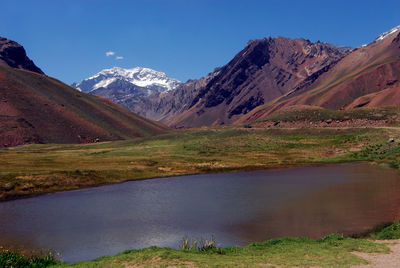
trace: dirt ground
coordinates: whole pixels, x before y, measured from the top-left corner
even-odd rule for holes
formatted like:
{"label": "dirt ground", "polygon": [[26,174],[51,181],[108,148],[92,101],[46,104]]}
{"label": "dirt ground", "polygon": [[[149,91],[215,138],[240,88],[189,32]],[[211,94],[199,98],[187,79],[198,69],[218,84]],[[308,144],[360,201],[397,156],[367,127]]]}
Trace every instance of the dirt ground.
{"label": "dirt ground", "polygon": [[371,264],[352,266],[355,268],[400,268],[400,239],[397,240],[387,240],[375,241],[378,243],[382,243],[387,245],[391,249],[391,253],[388,254],[370,253],[353,252],[353,254],[369,261]]}

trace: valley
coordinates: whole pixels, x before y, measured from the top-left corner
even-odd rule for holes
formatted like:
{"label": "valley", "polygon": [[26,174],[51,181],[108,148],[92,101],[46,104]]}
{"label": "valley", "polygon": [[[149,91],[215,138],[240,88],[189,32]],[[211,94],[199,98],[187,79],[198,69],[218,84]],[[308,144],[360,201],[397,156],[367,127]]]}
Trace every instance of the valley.
{"label": "valley", "polygon": [[[11,267],[194,267],[324,267],[369,264],[362,254],[389,253],[398,241],[376,242],[381,239],[399,239],[400,102],[400,25],[361,46],[338,46],[315,38],[311,41],[294,34],[288,37],[255,34],[218,67],[211,67],[209,71],[183,82],[157,69],[171,65],[182,75],[183,69],[198,67],[184,52],[186,63],[178,68],[174,64],[177,55],[167,63],[155,64],[162,51],[166,56],[183,48],[194,36],[184,41],[168,33],[157,48],[146,40],[146,46],[154,48],[144,62],[136,46],[140,38],[121,51],[111,47],[123,44],[131,35],[123,34],[102,48],[104,38],[81,56],[81,62],[63,72],[70,73],[87,68],[70,85],[48,75],[49,69],[38,67],[18,42],[0,36],[0,267]],[[33,46],[34,55],[42,60],[52,58]],[[132,63],[151,62],[155,69],[137,66]],[[92,53],[104,57],[89,60]],[[135,58],[128,63],[123,61],[125,56]],[[142,20],[150,23],[155,19],[149,16]],[[163,46],[170,40],[175,40],[173,45]],[[217,39],[206,40],[216,45]],[[61,250],[61,257],[52,253]],[[50,41],[47,50],[54,46]]]}

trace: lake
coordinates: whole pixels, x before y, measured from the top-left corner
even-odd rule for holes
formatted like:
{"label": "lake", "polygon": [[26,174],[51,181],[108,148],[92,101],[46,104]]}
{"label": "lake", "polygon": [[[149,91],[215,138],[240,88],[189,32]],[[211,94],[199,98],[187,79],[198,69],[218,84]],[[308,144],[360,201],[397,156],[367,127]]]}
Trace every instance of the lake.
{"label": "lake", "polygon": [[156,246],[177,248],[183,237],[206,238],[215,237],[218,246],[244,246],[251,242],[286,236],[302,236],[317,238],[333,232],[347,234],[364,231],[380,223],[400,219],[400,171],[362,163],[332,165],[262,171],[240,172],[185,176],[135,181],[68,192],[44,195],[37,197],[0,203],[0,245],[17,246],[27,249],[51,249],[61,253],[63,260],[69,262],[92,259],[104,255],[113,255],[128,249]]}

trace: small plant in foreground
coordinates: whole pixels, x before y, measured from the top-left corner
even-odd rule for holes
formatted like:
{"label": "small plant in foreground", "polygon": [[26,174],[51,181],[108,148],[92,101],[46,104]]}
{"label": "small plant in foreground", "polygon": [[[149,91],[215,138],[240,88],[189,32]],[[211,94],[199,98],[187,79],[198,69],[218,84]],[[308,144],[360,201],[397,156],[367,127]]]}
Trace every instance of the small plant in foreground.
{"label": "small plant in foreground", "polygon": [[198,249],[200,251],[215,251],[219,249],[216,246],[216,244],[214,236],[212,236],[210,240],[206,239],[200,239],[200,245]]}
{"label": "small plant in foreground", "polygon": [[211,252],[218,252],[222,250],[218,248],[217,248],[214,236],[212,236],[210,240],[202,238],[197,240],[198,239],[192,239],[186,236],[182,239],[180,246],[180,249],[188,251],[192,251]]}
{"label": "small plant in foreground", "polygon": [[197,240],[193,240],[186,236],[182,239],[180,246],[179,245],[180,249],[189,251],[190,250],[197,250]]}

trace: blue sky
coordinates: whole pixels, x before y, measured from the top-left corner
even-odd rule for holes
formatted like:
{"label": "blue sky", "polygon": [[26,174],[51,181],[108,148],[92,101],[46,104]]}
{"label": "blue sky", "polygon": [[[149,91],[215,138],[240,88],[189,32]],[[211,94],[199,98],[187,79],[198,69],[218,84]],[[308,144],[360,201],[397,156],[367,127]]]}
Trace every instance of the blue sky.
{"label": "blue sky", "polygon": [[[281,36],[293,38],[302,37],[314,42],[318,40],[335,44],[356,47],[373,40],[377,35],[400,24],[400,1],[338,0],[263,0],[137,0],[67,0],[11,0],[1,2],[0,17],[0,35],[18,42],[24,46],[28,54],[45,73],[69,84],[92,75],[105,68],[116,66],[127,68],[142,66],[165,72],[168,76],[182,80],[204,76],[216,67],[224,65],[252,39]],[[110,50],[116,54],[106,56]]]}

